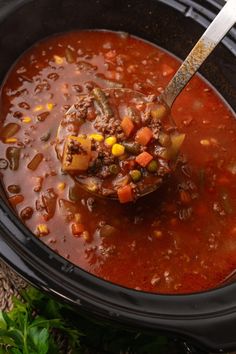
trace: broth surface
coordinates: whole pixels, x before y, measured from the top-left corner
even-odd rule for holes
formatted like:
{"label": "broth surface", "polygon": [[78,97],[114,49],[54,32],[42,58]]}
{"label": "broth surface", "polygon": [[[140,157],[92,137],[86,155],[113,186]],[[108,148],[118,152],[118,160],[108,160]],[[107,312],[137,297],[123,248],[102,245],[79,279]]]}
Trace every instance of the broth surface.
{"label": "broth surface", "polygon": [[[187,134],[181,150],[182,154],[177,169],[160,189],[134,203],[122,205],[115,201],[96,198],[81,189],[70,177],[63,172],[55,151],[56,138],[58,126],[65,113],[75,100],[75,95],[89,92],[95,87],[108,88],[121,86],[139,91],[145,94],[160,93],[179,66],[179,60],[160,48],[137,38],[121,33],[101,31],[82,31],[58,35],[41,41],[22,55],[9,72],[2,86],[0,112],[1,116],[0,131],[0,172],[9,200],[29,229],[54,250],[75,264],[97,276],[127,287],[158,293],[188,293],[217,287],[236,267],[236,122],[234,114],[209,84],[198,76],[194,77],[175,102],[172,113],[180,132]],[[72,234],[75,223],[79,232]]]}

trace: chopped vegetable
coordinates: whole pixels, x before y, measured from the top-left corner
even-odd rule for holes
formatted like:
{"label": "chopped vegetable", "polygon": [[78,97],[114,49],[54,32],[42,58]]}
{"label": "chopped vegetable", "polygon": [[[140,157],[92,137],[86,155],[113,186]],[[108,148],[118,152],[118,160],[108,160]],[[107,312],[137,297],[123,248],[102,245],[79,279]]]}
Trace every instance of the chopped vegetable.
{"label": "chopped vegetable", "polygon": [[92,134],[91,135],[90,133],[89,138],[94,140],[98,142],[102,142],[104,139],[103,135],[94,133]]}
{"label": "chopped vegetable", "polygon": [[42,136],[40,138],[41,141],[46,142],[50,139],[51,136],[51,132],[49,131],[47,132]]}
{"label": "chopped vegetable", "polygon": [[30,117],[26,116],[22,119],[22,122],[27,124],[31,122],[32,120]]}
{"label": "chopped vegetable", "polygon": [[137,156],[135,160],[136,160],[137,163],[143,167],[146,167],[153,158],[154,157],[147,152],[145,151],[143,152]]}
{"label": "chopped vegetable", "polygon": [[9,185],[7,189],[9,192],[13,194],[17,194],[21,192],[21,187],[18,185]]}
{"label": "chopped vegetable", "polygon": [[142,176],[141,172],[138,170],[131,170],[130,173],[131,179],[132,177],[133,182],[137,182],[140,181],[140,180]]}
{"label": "chopped vegetable", "polygon": [[37,227],[36,233],[39,237],[43,236],[47,236],[49,234],[49,230],[47,225],[45,224],[41,224],[37,225]]}
{"label": "chopped vegetable", "polygon": [[39,105],[35,106],[36,107],[32,110],[35,112],[41,111],[44,107],[42,105]]}
{"label": "chopped vegetable", "polygon": [[172,135],[171,138],[171,144],[172,142],[170,153],[170,158],[172,158],[176,157],[179,152],[180,149],[185,139],[185,134],[179,134],[177,135]]}
{"label": "chopped vegetable", "polygon": [[163,232],[160,230],[154,230],[153,232],[153,236],[158,239],[161,239],[163,236]]}
{"label": "chopped vegetable", "polygon": [[118,145],[117,143],[113,145],[112,148],[112,154],[117,157],[121,156],[123,155],[125,151],[125,147],[123,145],[119,144]]}
{"label": "chopped vegetable", "polygon": [[39,177],[41,176],[37,177],[34,177],[35,182],[33,190],[36,192],[39,192],[41,190],[43,182],[43,177]]}
{"label": "chopped vegetable", "polygon": [[14,143],[15,143],[19,140],[16,138],[7,138],[6,140],[5,138],[5,143],[9,144]]}
{"label": "chopped vegetable", "polygon": [[56,210],[57,198],[57,194],[55,193],[53,188],[50,188],[41,194],[40,203],[38,210],[41,211],[44,219],[46,221],[50,220],[54,215]]}
{"label": "chopped vegetable", "polygon": [[54,105],[54,104],[49,102],[49,103],[46,104],[46,108],[49,110],[47,111],[51,111],[53,109]]}
{"label": "chopped vegetable", "polygon": [[8,123],[7,125],[3,127],[3,128],[0,132],[0,138],[4,140],[5,140],[12,137],[14,135],[20,130],[20,125],[16,123]]}
{"label": "chopped vegetable", "polygon": [[145,146],[149,143],[153,136],[153,133],[151,129],[147,127],[142,127],[144,128],[139,129],[137,133],[135,138],[138,143],[144,146]]}
{"label": "chopped vegetable", "polygon": [[158,164],[156,160],[152,160],[147,166],[147,170],[151,173],[153,173],[157,172],[158,166]]}
{"label": "chopped vegetable", "polygon": [[118,174],[120,169],[118,165],[114,164],[113,164],[109,166],[109,170],[113,175],[117,175]]}
{"label": "chopped vegetable", "polygon": [[114,136],[109,136],[111,137],[107,137],[105,140],[105,144],[108,146],[113,146],[117,141],[116,137]]}
{"label": "chopped vegetable", "polygon": [[27,166],[27,168],[33,171],[35,171],[38,167],[39,165],[42,161],[44,157],[42,153],[37,153],[30,162]]}
{"label": "chopped vegetable", "polygon": [[93,94],[99,106],[101,107],[103,114],[109,117],[112,117],[113,113],[113,112],[106,97],[104,92],[99,88],[94,88],[92,91]]}
{"label": "chopped vegetable", "polygon": [[125,203],[134,201],[133,200],[133,194],[132,187],[129,185],[125,185],[127,186],[124,186],[118,189],[117,192],[120,203]]}
{"label": "chopped vegetable", "polygon": [[136,142],[126,142],[122,143],[125,148],[125,151],[130,154],[136,155],[140,153],[140,144],[139,144]]}
{"label": "chopped vegetable", "polygon": [[161,132],[159,135],[158,140],[159,138],[159,142],[162,146],[167,147],[171,144],[171,139],[169,135],[165,133]]}
{"label": "chopped vegetable", "polygon": [[167,109],[164,105],[160,104],[153,110],[151,110],[151,117],[155,120],[162,120],[167,114]]}
{"label": "chopped vegetable", "polygon": [[20,215],[21,219],[25,221],[25,220],[29,220],[32,217],[33,213],[33,208],[29,207],[24,208],[22,211],[21,209]]}
{"label": "chopped vegetable", "polygon": [[115,227],[108,224],[105,225],[100,228],[100,232],[99,232],[101,237],[110,237],[115,234],[115,233],[117,230]]}
{"label": "chopped vegetable", "polygon": [[10,168],[10,169],[15,171],[18,170],[19,166],[20,157],[20,153],[21,149],[20,148],[12,147],[8,147],[6,151],[6,156],[9,162]]}
{"label": "chopped vegetable", "polygon": [[80,236],[85,229],[83,224],[79,223],[73,223],[71,226],[72,234],[77,237]]}
{"label": "chopped vegetable", "polygon": [[57,55],[54,55],[54,60],[56,64],[61,65],[63,64],[63,58]]}
{"label": "chopped vegetable", "polygon": [[88,169],[89,163],[91,156],[91,140],[88,138],[79,137],[71,136],[67,136],[64,146],[63,159],[62,165],[64,171],[79,170],[83,171]]}
{"label": "chopped vegetable", "polygon": [[66,187],[66,183],[64,182],[62,182],[58,184],[57,187],[58,190],[63,191],[65,188]]}
{"label": "chopped vegetable", "polygon": [[24,201],[24,196],[22,195],[15,195],[13,196],[8,199],[12,206],[14,206],[14,207],[18,204]]}
{"label": "chopped vegetable", "polygon": [[210,146],[211,145],[210,140],[206,139],[201,139],[200,142],[201,145],[206,146]]}
{"label": "chopped vegetable", "polygon": [[37,115],[37,120],[41,122],[44,122],[46,120],[50,113],[48,111],[44,111],[46,112],[43,112]]}
{"label": "chopped vegetable", "polygon": [[75,59],[76,61],[74,50],[73,52],[70,48],[66,48],[65,53],[66,61],[70,64],[75,62]]}
{"label": "chopped vegetable", "polygon": [[134,128],[134,124],[131,118],[127,116],[126,116],[122,119],[121,124],[121,126],[127,138],[128,137],[129,137],[132,132],[133,132]]}
{"label": "chopped vegetable", "polygon": [[8,161],[6,159],[0,158],[0,170],[3,169],[3,170],[7,169],[8,165]]}

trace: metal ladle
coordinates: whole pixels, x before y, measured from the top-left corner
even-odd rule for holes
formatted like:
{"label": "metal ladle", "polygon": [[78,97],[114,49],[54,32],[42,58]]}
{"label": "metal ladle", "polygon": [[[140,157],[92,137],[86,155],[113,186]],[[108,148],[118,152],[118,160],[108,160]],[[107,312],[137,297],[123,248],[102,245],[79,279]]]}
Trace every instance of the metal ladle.
{"label": "metal ladle", "polygon": [[[236,22],[236,0],[228,0],[224,6],[198,41],[168,84],[161,95],[158,98],[159,101],[164,103],[170,110],[175,100],[189,81],[211,53],[217,45]],[[129,95],[133,92],[134,97],[138,96],[143,98],[145,101],[145,95],[129,89],[118,89],[114,88],[110,90],[119,92],[122,91],[124,95],[126,91]],[[92,191],[88,189],[84,183],[84,178],[80,179],[79,176],[73,178],[85,189],[94,194],[100,196],[104,196]],[[160,185],[149,185],[140,196],[142,196],[150,193],[157,189]],[[58,130],[58,136],[60,140],[63,133],[63,126],[61,123]],[[72,111],[76,108],[72,105],[66,114]],[[61,154],[61,146],[57,151],[59,158]],[[111,199],[117,199],[113,195]],[[109,89],[104,90],[110,92]]]}

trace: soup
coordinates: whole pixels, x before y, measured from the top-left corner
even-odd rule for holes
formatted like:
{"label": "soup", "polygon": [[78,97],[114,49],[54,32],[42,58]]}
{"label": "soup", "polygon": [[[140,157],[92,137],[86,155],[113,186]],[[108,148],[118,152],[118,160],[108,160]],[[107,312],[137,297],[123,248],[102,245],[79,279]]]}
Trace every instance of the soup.
{"label": "soup", "polygon": [[9,72],[3,84],[1,93],[0,168],[2,179],[9,201],[21,219],[33,233],[56,252],[87,271],[106,280],[134,289],[160,293],[187,293],[205,290],[218,286],[236,269],[236,159],[234,153],[236,146],[236,123],[234,114],[214,89],[199,76],[195,76],[177,99],[171,112],[180,133],[185,135],[175,170],[158,190],[132,203],[121,204],[117,201],[97,198],[82,189],[63,169],[56,152],[58,126],[77,96],[90,93],[95,87],[103,89],[121,87],[133,89],[147,95],[161,92],[180,65],[177,59],[157,46],[127,34],[104,31],[81,31],[63,34],[48,38],[38,43],[21,56]]}

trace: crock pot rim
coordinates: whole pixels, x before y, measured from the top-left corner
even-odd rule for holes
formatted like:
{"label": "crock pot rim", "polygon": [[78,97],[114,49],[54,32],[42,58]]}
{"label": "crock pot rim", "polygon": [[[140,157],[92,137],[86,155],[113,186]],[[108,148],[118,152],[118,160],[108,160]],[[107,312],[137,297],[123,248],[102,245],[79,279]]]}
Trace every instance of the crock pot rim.
{"label": "crock pot rim", "polygon": [[[0,256],[18,272],[28,280],[51,294],[53,293],[74,305],[80,307],[83,301],[86,305],[87,309],[91,308],[96,313],[98,304],[97,294],[95,298],[95,303],[91,305],[91,297],[88,301],[88,294],[85,292],[81,293],[81,286],[86,286],[79,282],[79,290],[76,286],[74,289],[78,290],[79,297],[73,299],[58,291],[62,279],[68,286],[68,291],[73,292],[67,281],[69,279],[73,282],[73,286],[78,285],[76,281],[79,275],[83,281],[92,281],[98,287],[120,294],[126,305],[124,308],[127,313],[131,305],[140,307],[140,303],[132,303],[134,297],[152,302],[155,299],[158,311],[156,316],[163,321],[161,326],[165,329],[165,320],[173,319],[189,323],[194,319],[198,320],[211,318],[220,319],[228,317],[235,313],[235,304],[233,301],[229,308],[229,302],[225,300],[231,292],[235,293],[236,287],[235,283],[229,284],[223,287],[200,293],[181,295],[160,295],[142,292],[129,289],[107,282],[88,273],[79,268],[74,266],[68,261],[56,254],[39,240],[23,225],[2,200],[0,200]],[[37,257],[30,258],[29,250],[25,247],[28,242],[36,251],[42,251],[42,256],[48,255],[50,259],[57,262],[63,267],[56,270],[56,277],[53,281],[53,288],[48,282],[48,278],[44,272],[48,266],[43,259],[38,260],[44,264],[40,272],[37,261]],[[166,298],[168,302],[167,307],[171,312],[173,308],[169,306],[170,301],[175,303],[175,308],[176,314],[166,314],[159,316]],[[34,0],[15,0],[18,7],[36,1]],[[186,329],[182,331],[182,327],[175,325],[172,330],[186,335]],[[207,303],[208,307],[208,311],[199,313],[200,308]],[[121,317],[121,308],[119,315],[111,305],[111,311],[114,311],[113,317]],[[4,254],[4,249],[8,249],[10,257],[7,260]],[[100,305],[101,310],[104,297],[108,295],[103,292]],[[169,2],[165,0],[158,0],[161,2],[169,5]],[[228,343],[225,347],[232,348],[232,343]],[[13,5],[12,8],[8,13],[17,9]],[[16,259],[20,264],[21,268],[15,263]],[[188,334],[193,337],[191,331],[191,327]],[[76,277],[74,277],[73,270],[75,268]],[[55,271],[54,267],[50,270],[54,273]],[[106,301],[105,308],[110,302]],[[13,234],[17,230],[17,237]],[[171,328],[169,324],[167,330]],[[147,313],[150,317],[151,312]],[[205,341],[206,346],[208,341]]]}

